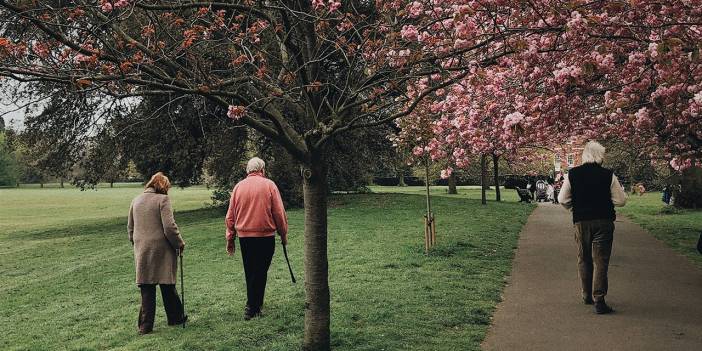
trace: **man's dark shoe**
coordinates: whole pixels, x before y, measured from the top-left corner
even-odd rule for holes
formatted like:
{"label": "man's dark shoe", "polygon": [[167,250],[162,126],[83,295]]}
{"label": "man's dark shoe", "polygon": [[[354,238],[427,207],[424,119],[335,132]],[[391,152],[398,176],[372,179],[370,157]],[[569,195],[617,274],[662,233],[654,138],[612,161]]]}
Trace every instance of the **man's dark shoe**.
{"label": "man's dark shoe", "polygon": [[594,303],[594,302],[591,296],[586,296],[588,297],[583,297],[583,303],[586,305],[593,305]]}
{"label": "man's dark shoe", "polygon": [[244,320],[248,321],[248,320],[252,319],[255,315],[255,312],[251,306],[247,305],[245,307],[244,316]]}
{"label": "man's dark shoe", "polygon": [[599,301],[595,303],[595,313],[598,314],[608,314],[614,312],[614,310],[608,305],[603,301]]}
{"label": "man's dark shoe", "polygon": [[176,322],[169,322],[168,325],[170,326],[174,326],[181,325],[187,322],[188,318],[188,317],[186,314],[180,321]]}
{"label": "man's dark shoe", "polygon": [[139,328],[138,333],[140,335],[144,335],[149,334],[153,332],[153,328]]}

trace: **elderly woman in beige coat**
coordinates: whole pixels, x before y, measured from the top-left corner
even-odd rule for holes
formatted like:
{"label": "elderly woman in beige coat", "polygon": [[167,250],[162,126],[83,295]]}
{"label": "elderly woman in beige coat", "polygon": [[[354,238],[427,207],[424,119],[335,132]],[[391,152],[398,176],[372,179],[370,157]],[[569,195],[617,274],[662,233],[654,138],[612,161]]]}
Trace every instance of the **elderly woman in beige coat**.
{"label": "elderly woman in beige coat", "polygon": [[128,219],[128,229],[129,239],[133,246],[136,271],[136,282],[141,291],[141,308],[139,313],[138,326],[140,334],[149,334],[153,329],[154,323],[156,296],[156,284],[160,287],[169,326],[184,324],[188,317],[184,315],[183,307],[176,290],[177,257],[176,250],[183,251],[185,245],[174,219],[171,203],[167,194],[170,187],[169,179],[160,172],[154,175],[145,187],[145,191],[134,199],[131,204]]}

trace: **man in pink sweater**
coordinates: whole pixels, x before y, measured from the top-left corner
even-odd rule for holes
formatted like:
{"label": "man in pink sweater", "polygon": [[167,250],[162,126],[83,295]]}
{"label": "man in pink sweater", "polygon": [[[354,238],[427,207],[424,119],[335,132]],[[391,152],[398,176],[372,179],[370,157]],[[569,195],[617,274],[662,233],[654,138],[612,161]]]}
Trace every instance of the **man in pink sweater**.
{"label": "man in pink sweater", "polygon": [[267,274],[274,252],[276,231],[280,236],[283,245],[287,245],[287,237],[288,225],[285,211],[279,191],[275,183],[265,177],[265,162],[257,157],[253,157],[247,164],[247,178],[239,182],[233,189],[226,218],[226,250],[230,256],[234,253],[236,237],[238,236],[241,247],[247,290],[247,303],[244,315],[245,321],[261,315],[261,307],[263,303],[267,278]]}

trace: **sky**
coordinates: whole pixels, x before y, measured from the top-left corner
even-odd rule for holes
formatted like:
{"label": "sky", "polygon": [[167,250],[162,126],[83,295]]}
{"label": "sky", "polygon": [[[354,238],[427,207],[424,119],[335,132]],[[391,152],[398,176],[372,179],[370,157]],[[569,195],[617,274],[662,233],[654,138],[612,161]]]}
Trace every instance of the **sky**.
{"label": "sky", "polygon": [[[18,106],[11,102],[9,96],[5,95],[6,93],[4,89],[0,89],[0,115],[4,119],[6,127],[11,125],[11,120],[14,120],[13,127],[17,128],[21,128],[24,118],[24,112],[22,109],[18,111],[12,112],[5,115],[6,112],[11,111],[17,109]],[[10,80],[6,79],[2,79],[0,82],[3,85],[2,88],[7,88],[11,89],[17,84]]]}
{"label": "sky", "polygon": [[[16,111],[2,117],[4,119],[6,127],[11,125],[11,121],[15,121],[12,124],[13,127],[20,127],[22,123],[24,116],[24,115],[23,111]],[[7,106],[1,105],[0,106],[0,114],[2,114],[9,110],[15,109]]]}

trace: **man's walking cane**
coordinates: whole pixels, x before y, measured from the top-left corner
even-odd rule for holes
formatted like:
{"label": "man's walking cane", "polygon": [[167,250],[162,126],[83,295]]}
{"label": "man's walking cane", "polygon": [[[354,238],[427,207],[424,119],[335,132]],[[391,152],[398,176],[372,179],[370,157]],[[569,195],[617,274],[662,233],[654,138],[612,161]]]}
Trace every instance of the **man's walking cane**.
{"label": "man's walking cane", "polygon": [[186,322],[185,319],[185,306],[184,287],[184,283],[183,279],[184,275],[183,268],[183,257],[182,253],[180,249],[176,249],[177,256],[179,257],[180,263],[180,274],[181,292],[181,296],[182,304],[183,308],[182,317],[181,316],[183,322],[182,325],[184,329],[185,327]]}
{"label": "man's walking cane", "polygon": [[296,280],[293,273],[288,256],[286,246],[285,244],[282,244],[283,248],[284,255],[288,266],[291,277],[292,283],[296,283]]}

